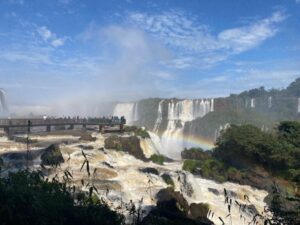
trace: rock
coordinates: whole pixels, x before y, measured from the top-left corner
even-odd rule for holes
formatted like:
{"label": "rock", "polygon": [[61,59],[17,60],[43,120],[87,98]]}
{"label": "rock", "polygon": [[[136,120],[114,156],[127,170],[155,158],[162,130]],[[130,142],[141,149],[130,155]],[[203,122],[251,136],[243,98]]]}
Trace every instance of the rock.
{"label": "rock", "polygon": [[[209,219],[202,217],[196,220],[187,217],[190,208],[187,202],[183,196],[180,192],[176,192],[170,188],[166,188],[168,189],[163,189],[159,191],[156,197],[157,199],[157,207],[151,210],[151,212],[142,220],[141,224],[146,225],[183,225],[181,224],[188,225],[211,225],[213,224]],[[201,211],[203,214],[205,213],[203,208],[200,208],[204,211],[202,211],[196,206],[197,204],[193,208],[193,212],[196,213]]]}
{"label": "rock", "polygon": [[92,137],[92,135],[90,134],[84,133],[84,135],[83,133],[79,139],[81,141],[93,142],[96,141],[96,137]]}
{"label": "rock", "polygon": [[218,195],[220,194],[218,190],[213,188],[208,188],[208,191],[212,192],[213,194]]}
{"label": "rock", "polygon": [[138,170],[144,173],[149,173],[157,175],[159,175],[159,173],[157,169],[149,167],[144,168]]}
{"label": "rock", "polygon": [[174,183],[172,178],[169,174],[165,173],[161,175],[162,178],[165,182],[167,184],[173,187],[174,187]]}
{"label": "rock", "polygon": [[139,138],[135,136],[125,137],[121,137],[114,135],[105,139],[105,148],[108,149],[115,149],[119,151],[122,151],[127,152],[135,157],[144,161],[148,161],[148,160],[145,156],[141,147],[140,146],[140,142]]}
{"label": "rock", "polygon": [[201,219],[206,218],[209,210],[209,205],[204,203],[192,203],[190,206],[189,214],[189,218],[194,219]]}
{"label": "rock", "polygon": [[92,150],[95,148],[93,146],[89,145],[78,145],[78,147],[84,150]]}
{"label": "rock", "polygon": [[62,155],[58,144],[53,144],[44,150],[44,151],[41,156],[42,164],[45,165],[57,165],[64,162],[63,156]]}
{"label": "rock", "polygon": [[114,167],[108,163],[106,162],[102,162],[102,164],[112,169],[114,169]]}
{"label": "rock", "polygon": [[159,207],[168,208],[171,210],[177,210],[181,211],[186,216],[189,210],[189,207],[188,203],[181,193],[177,191],[175,191],[171,188],[167,188],[159,191],[156,196],[157,200],[157,206]]}
{"label": "rock", "polygon": [[99,149],[98,147],[98,150],[103,151],[105,150],[104,147],[100,147]]}
{"label": "rock", "polygon": [[4,162],[2,158],[0,156],[0,167],[3,167],[4,166]]}

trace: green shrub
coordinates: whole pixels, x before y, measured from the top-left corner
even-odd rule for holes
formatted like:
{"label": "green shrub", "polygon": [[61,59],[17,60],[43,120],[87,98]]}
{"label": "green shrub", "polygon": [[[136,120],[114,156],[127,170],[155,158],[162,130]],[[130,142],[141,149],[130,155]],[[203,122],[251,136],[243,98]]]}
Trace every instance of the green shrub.
{"label": "green shrub", "polygon": [[0,224],[15,225],[59,225],[63,224],[66,225],[83,224],[94,225],[98,224],[105,225],[116,225],[123,224],[124,220],[123,216],[111,210],[107,205],[93,197],[89,197],[89,195],[82,192],[74,192],[63,183],[60,183],[55,180],[49,181],[44,179],[41,172],[35,172],[21,171],[16,173],[11,173],[5,178],[0,178],[0,216],[1,220]]}
{"label": "green shrub", "polygon": [[164,161],[165,161],[165,157],[163,155],[153,154],[152,156],[151,154],[150,160],[155,163],[158,164],[163,165]]}
{"label": "green shrub", "polygon": [[169,174],[164,173],[164,174],[161,175],[162,179],[164,180],[166,184],[172,187],[174,187],[174,182]]}
{"label": "green shrub", "polygon": [[192,173],[194,173],[198,170],[196,169],[199,169],[201,165],[201,161],[197,160],[188,159],[184,161],[183,168],[181,169],[188,171]]}

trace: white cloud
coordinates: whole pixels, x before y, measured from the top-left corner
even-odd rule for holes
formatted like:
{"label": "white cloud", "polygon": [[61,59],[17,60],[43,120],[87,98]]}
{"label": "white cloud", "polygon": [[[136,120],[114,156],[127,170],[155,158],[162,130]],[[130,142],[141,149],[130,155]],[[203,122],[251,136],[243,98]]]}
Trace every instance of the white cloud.
{"label": "white cloud", "polygon": [[45,41],[46,41],[52,37],[53,35],[52,33],[47,27],[43,26],[41,27],[39,27],[37,31],[43,39]]}
{"label": "white cloud", "polygon": [[57,38],[57,35],[49,30],[46,26],[41,26],[43,27],[38,27],[37,32],[42,38],[45,42],[49,42],[53,47],[58,47],[63,46],[65,42],[67,39],[66,37],[62,38]]}
{"label": "white cloud", "polygon": [[277,24],[286,19],[285,14],[280,11],[274,12],[270,17],[253,22],[247,25],[223,30],[216,34],[212,33],[208,26],[201,24],[192,16],[188,16],[184,13],[179,11],[172,11],[154,15],[134,12],[129,14],[129,19],[132,24],[140,28],[145,30],[175,50],[178,49],[186,55],[182,58],[189,58],[193,57],[199,59],[193,63],[201,67],[208,67],[222,61],[226,60],[229,56],[247,51],[261,44],[266,40],[274,36],[279,30]]}

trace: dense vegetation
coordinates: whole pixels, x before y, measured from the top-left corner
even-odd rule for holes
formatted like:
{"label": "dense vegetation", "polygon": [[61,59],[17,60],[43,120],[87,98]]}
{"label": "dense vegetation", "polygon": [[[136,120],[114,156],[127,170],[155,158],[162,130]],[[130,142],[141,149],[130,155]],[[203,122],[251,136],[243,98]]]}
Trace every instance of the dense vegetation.
{"label": "dense vegetation", "polygon": [[0,178],[0,224],[7,225],[56,225],[90,224],[115,225],[122,224],[124,220],[124,217],[113,211],[103,202],[93,196],[91,192],[89,194],[77,191],[75,193],[75,189],[68,188],[65,183],[60,183],[55,179],[52,180],[44,179],[41,172],[35,172],[22,171],[15,173],[11,173],[5,178]]}
{"label": "dense vegetation", "polygon": [[221,182],[227,181],[227,180],[265,189],[269,191],[270,195],[267,200],[275,214],[280,218],[282,218],[290,224],[298,224],[300,216],[300,194],[299,190],[300,180],[300,122],[285,121],[280,123],[276,131],[271,133],[264,132],[252,125],[232,125],[221,134],[216,143],[216,147],[212,153],[207,153],[200,149],[187,149],[181,153],[184,160],[183,169],[202,176],[211,179]]}
{"label": "dense vegetation", "polygon": [[151,154],[150,160],[155,163],[160,165],[164,165],[163,164],[165,160],[165,156],[157,154],[153,154],[152,156]]}

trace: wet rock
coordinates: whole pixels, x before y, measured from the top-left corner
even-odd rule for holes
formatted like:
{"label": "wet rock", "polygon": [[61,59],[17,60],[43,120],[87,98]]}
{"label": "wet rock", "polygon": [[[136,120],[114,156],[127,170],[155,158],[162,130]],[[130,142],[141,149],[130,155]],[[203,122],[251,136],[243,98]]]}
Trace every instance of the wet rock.
{"label": "wet rock", "polygon": [[218,190],[213,188],[208,188],[208,191],[212,192],[213,194],[218,195],[220,194]]}
{"label": "wet rock", "polygon": [[[189,205],[180,192],[176,192],[170,188],[159,191],[156,197],[158,199],[157,203],[157,207],[151,210],[151,211],[143,220],[140,224],[147,225],[183,225],[181,224],[188,225],[211,225],[213,224],[210,220],[205,217],[200,217],[202,218],[196,219],[188,218],[188,213],[190,209]],[[194,215],[201,211],[204,215],[204,209],[202,212],[196,205],[192,208]]]}
{"label": "wet rock", "polygon": [[112,169],[114,169],[114,167],[108,163],[106,162],[102,162],[102,164]]}
{"label": "wet rock", "polygon": [[206,218],[209,210],[209,205],[204,203],[192,203],[190,206],[189,214],[189,218],[193,219],[197,219],[200,220]]}
{"label": "wet rock", "polygon": [[155,175],[159,175],[159,173],[157,169],[151,167],[148,167],[144,168],[138,170],[144,173],[150,173]]}
{"label": "wet rock", "polygon": [[90,134],[84,133],[84,135],[83,133],[79,139],[81,141],[93,142],[96,141],[96,137],[92,137],[92,135]]}
{"label": "wet rock", "polygon": [[167,184],[173,187],[174,187],[174,183],[172,178],[169,174],[165,173],[161,175],[162,178],[165,182]]}
{"label": "wet rock", "polygon": [[39,140],[29,138],[27,141],[27,137],[20,137],[16,136],[12,139],[16,142],[21,143],[27,143],[27,142],[31,144],[33,143],[37,143],[38,141]]}
{"label": "wet rock", "polygon": [[4,162],[2,158],[0,156],[0,167],[3,167],[4,166]]}
{"label": "wet rock", "polygon": [[135,157],[144,161],[148,161],[148,160],[145,156],[141,147],[140,146],[140,142],[139,138],[135,136],[125,137],[121,137],[114,135],[105,139],[105,148],[108,149],[115,149],[115,150],[127,152]]}
{"label": "wet rock", "polygon": [[103,151],[105,150],[104,147],[100,147],[99,149],[98,147],[98,150]]}
{"label": "wet rock", "polygon": [[93,146],[89,145],[78,145],[78,147],[84,150],[92,150],[95,148]]}
{"label": "wet rock", "polygon": [[167,188],[159,191],[156,196],[157,200],[157,206],[160,207],[167,208],[171,210],[178,210],[182,212],[183,212],[186,216],[189,210],[189,206],[188,203],[181,193],[177,191],[175,191],[171,188]]}
{"label": "wet rock", "polygon": [[45,165],[57,165],[64,162],[64,160],[58,144],[53,144],[44,150],[44,151],[41,156],[42,164]]}

